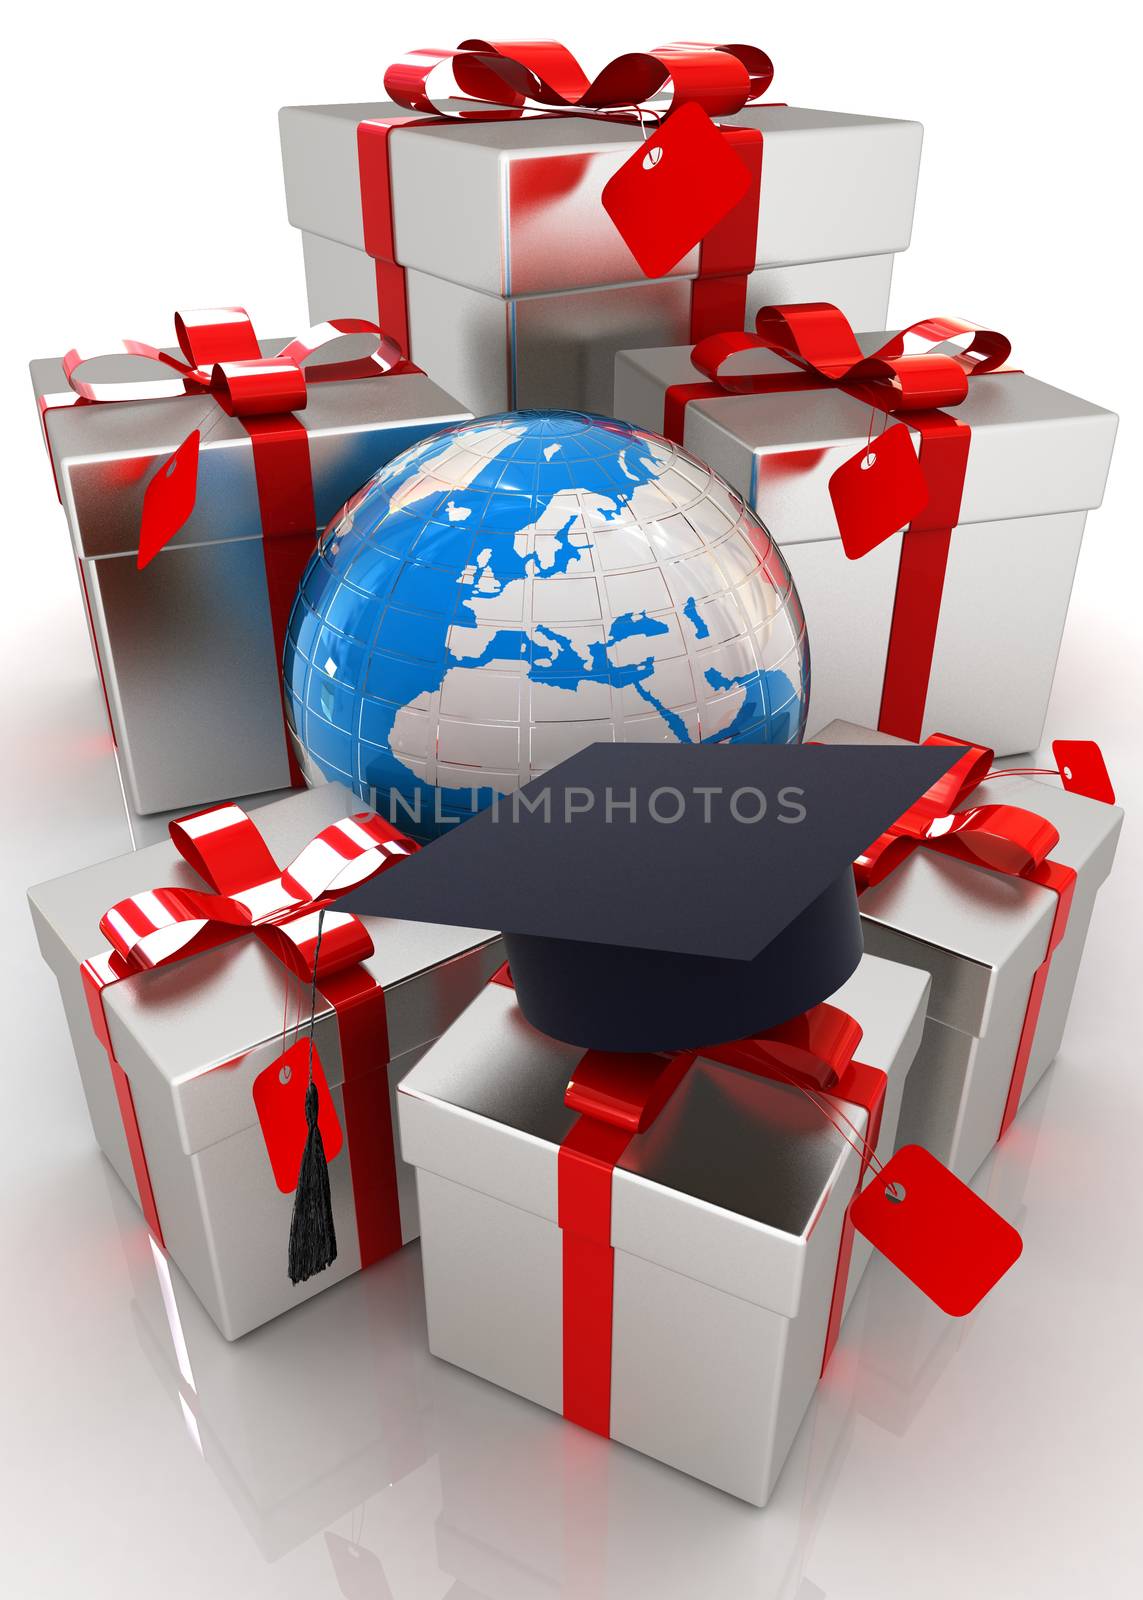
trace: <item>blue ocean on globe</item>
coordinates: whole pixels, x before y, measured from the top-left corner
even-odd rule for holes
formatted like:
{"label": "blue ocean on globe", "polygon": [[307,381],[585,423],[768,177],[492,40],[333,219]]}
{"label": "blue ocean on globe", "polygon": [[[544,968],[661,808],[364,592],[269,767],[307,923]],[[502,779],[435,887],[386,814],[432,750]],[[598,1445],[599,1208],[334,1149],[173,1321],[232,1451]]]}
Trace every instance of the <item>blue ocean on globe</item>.
{"label": "blue ocean on globe", "polygon": [[596,740],[796,743],[803,735],[809,688],[809,655],[802,611],[785,562],[759,521],[716,473],[680,447],[634,426],[578,412],[530,412],[491,416],[433,433],[391,460],[332,520],[303,576],[289,624],[283,666],[288,722],[306,781],[339,780],[414,837],[428,840]]}

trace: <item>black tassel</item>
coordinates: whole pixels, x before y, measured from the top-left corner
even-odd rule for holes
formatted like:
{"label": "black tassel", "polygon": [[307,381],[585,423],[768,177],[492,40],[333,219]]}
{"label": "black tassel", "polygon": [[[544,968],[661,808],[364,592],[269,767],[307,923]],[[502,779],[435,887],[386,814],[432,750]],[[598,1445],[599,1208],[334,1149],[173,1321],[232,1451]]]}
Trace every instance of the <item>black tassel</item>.
{"label": "black tassel", "polygon": [[308,1132],[300,1167],[291,1222],[288,1257],[288,1271],[291,1282],[296,1285],[323,1271],[337,1259],[337,1250],[327,1161],[318,1121],[319,1104],[317,1087],[311,1079],[306,1092],[305,1110]]}

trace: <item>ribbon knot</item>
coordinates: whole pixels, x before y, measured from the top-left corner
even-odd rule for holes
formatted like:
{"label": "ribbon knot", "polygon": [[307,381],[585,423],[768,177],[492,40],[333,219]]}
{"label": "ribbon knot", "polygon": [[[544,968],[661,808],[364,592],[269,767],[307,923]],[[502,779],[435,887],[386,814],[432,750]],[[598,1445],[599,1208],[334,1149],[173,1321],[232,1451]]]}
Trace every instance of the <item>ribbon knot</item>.
{"label": "ribbon knot", "polygon": [[[881,882],[917,848],[926,848],[1012,876],[1031,877],[1042,867],[1059,840],[1058,830],[1045,818],[1023,808],[992,803],[959,809],[987,774],[995,755],[989,748],[972,744],[959,761],[854,862],[859,892]],[[936,733],[923,741],[927,745],[955,746],[964,742]]]}

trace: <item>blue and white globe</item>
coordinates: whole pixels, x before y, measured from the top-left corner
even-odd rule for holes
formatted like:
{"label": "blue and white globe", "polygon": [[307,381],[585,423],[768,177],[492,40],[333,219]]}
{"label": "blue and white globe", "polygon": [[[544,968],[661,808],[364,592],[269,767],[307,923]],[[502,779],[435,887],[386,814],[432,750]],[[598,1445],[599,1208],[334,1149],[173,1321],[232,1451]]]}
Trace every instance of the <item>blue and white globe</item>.
{"label": "blue and white globe", "polygon": [[782,555],[740,497],[704,464],[673,443],[633,426],[581,413],[534,412],[495,415],[433,433],[387,463],[332,521],[303,577],[289,624],[284,666],[288,719],[306,781],[339,780],[411,835],[426,840],[595,741],[796,742],[802,738],[809,690],[809,658],[802,610]]}

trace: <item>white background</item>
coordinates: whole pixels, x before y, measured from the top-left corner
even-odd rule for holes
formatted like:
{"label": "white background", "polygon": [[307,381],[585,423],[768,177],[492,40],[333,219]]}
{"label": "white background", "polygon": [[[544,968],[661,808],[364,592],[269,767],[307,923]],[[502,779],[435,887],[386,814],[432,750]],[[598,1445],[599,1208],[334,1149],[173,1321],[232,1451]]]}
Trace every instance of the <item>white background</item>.
{"label": "white background", "polygon": [[[801,1439],[778,1501],[761,1515],[425,1361],[426,1416],[447,1419],[398,1483],[347,1462],[292,1500],[205,1443],[161,1357],[146,1358],[129,1264],[147,1263],[140,1221],[93,1150],[53,987],[30,938],[23,887],[127,847],[61,513],[55,504],[25,370],[28,358],[127,336],[167,344],[175,308],[242,302],[270,337],[306,326],[300,243],[286,225],[275,120],[280,103],[380,99],[384,65],[410,45],[559,33],[592,69],[618,51],[694,36],[762,43],[778,65],[773,95],[789,102],[921,119],[927,128],[913,246],[896,267],[893,320],[951,312],[1007,332],[1019,366],[1121,413],[1120,441],[1105,506],[1090,519],[1047,733],[1100,739],[1125,804],[1139,796],[1140,557],[1137,56],[1124,5],[860,4],[576,6],[550,17],[535,5],[409,7],[358,3],[23,5],[8,35],[3,436],[6,614],[2,635],[6,1014],[12,1019],[0,1113],[0,1320],[1,1590],[22,1600],[48,1595],[514,1597],[710,1593],[790,1600],[1117,1595],[1132,1591],[1141,1571],[1140,1124],[1138,851],[1130,814],[1117,870],[1101,901],[1062,1059],[981,1181],[1026,1236],[1021,1266],[969,1324],[935,1331],[888,1270],[866,1279],[864,1321],[818,1410],[818,1444]],[[310,1447],[289,1428],[300,1384],[335,1418],[347,1384],[373,1385],[372,1367],[323,1372],[327,1299],[344,1319],[387,1314],[387,1294],[416,1293],[414,1252],[317,1302],[279,1343],[281,1396],[254,1424],[292,1461]],[[505,1486],[469,1527],[469,1491],[500,1473]],[[834,1416],[844,1438],[820,1456]],[[223,1391],[250,1390],[235,1365]],[[287,1532],[266,1534],[270,1504]],[[222,1402],[199,1384],[202,1413]]]}

